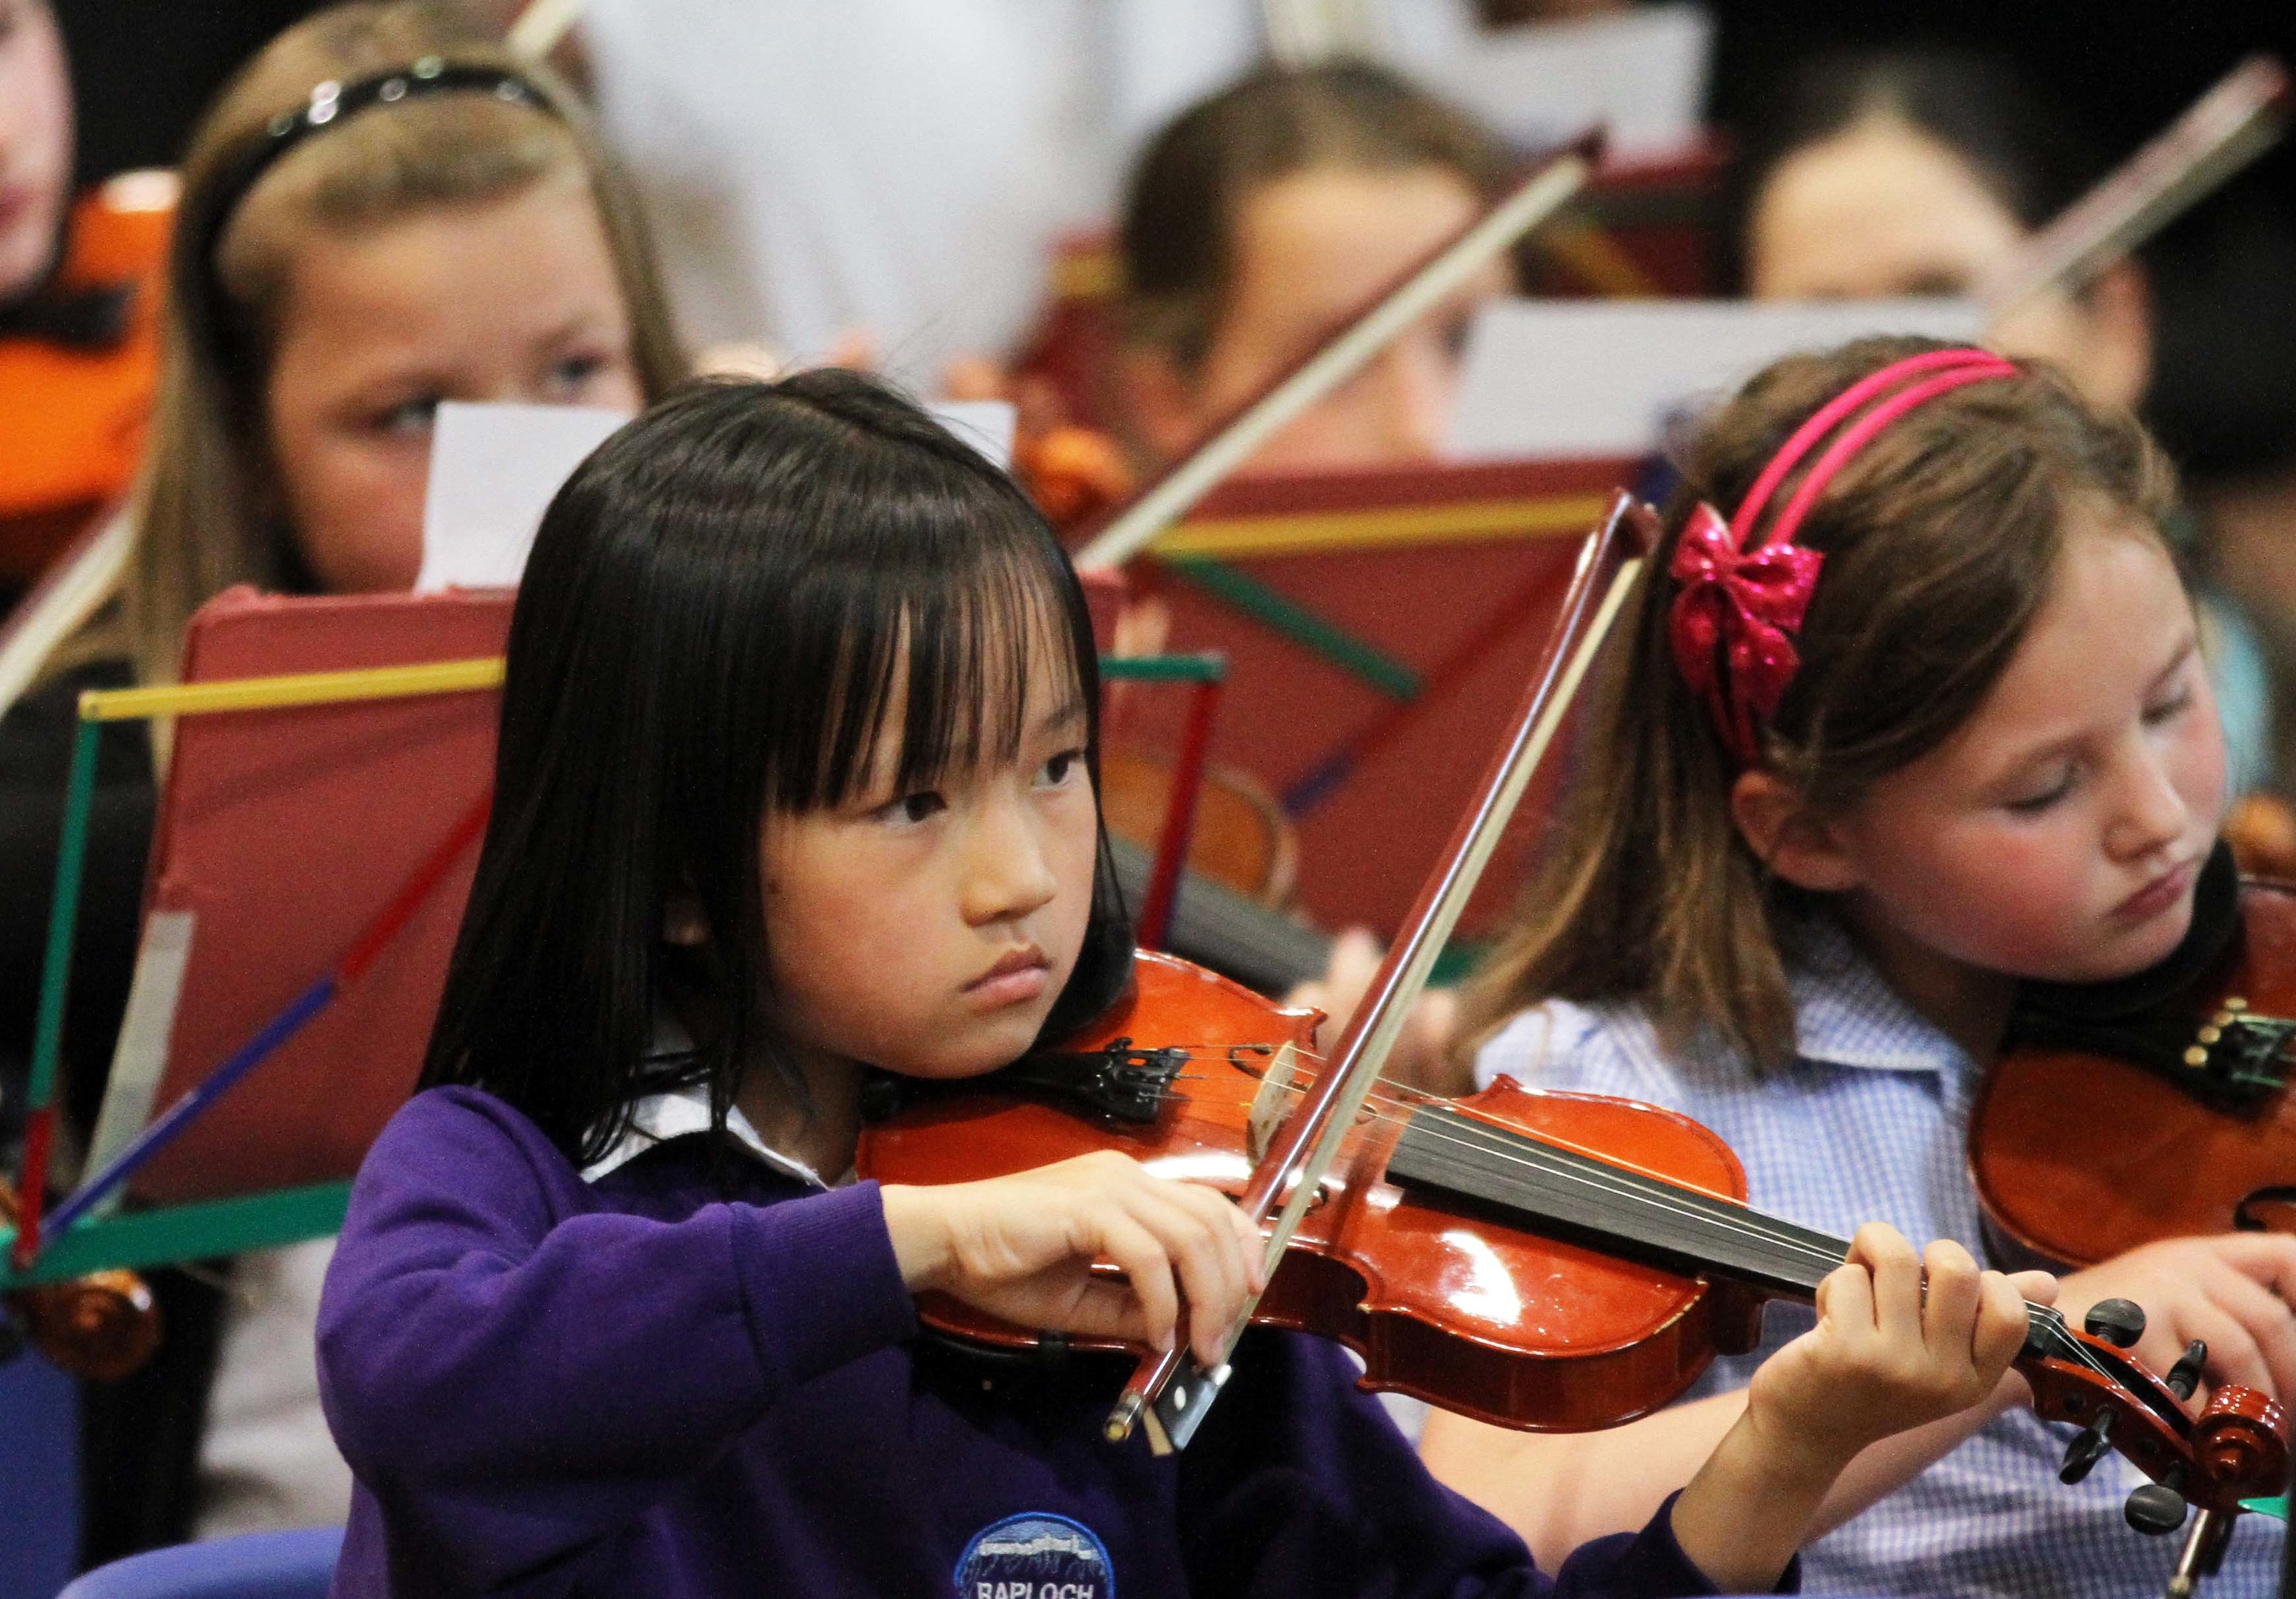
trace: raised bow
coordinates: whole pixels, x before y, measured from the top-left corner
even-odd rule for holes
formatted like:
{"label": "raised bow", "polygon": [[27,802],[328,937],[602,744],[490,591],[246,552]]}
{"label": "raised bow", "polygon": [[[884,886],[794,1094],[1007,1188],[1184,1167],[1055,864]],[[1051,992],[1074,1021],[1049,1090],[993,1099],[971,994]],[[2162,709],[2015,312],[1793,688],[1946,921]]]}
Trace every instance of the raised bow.
{"label": "raised bow", "polygon": [[1711,506],[1702,503],[1693,510],[1674,553],[1669,573],[1680,586],[1670,611],[1669,632],[1676,663],[1688,686],[1707,702],[1723,742],[1742,767],[1754,764],[1759,755],[1758,726],[1773,715],[1800,662],[1789,635],[1801,627],[1824,558],[1822,552],[1777,543],[1742,553],[1728,525]]}

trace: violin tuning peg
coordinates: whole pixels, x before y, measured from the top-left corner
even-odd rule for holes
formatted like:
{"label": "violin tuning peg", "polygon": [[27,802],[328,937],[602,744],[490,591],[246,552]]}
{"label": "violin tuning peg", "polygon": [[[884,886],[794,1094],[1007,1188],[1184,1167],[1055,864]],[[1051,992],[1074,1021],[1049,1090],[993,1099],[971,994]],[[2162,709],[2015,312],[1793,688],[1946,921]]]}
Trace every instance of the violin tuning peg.
{"label": "violin tuning peg", "polygon": [[2089,1308],[2084,1319],[2084,1328],[2089,1334],[2121,1349],[2132,1348],[2142,1336],[2146,1324],[2145,1314],[2140,1307],[2129,1300],[2115,1298],[2100,1300]]}
{"label": "violin tuning peg", "polygon": [[2061,1482],[2070,1485],[2080,1482],[2112,1448],[2111,1438],[2115,1413],[2108,1410],[2100,1413],[2095,1421],[2074,1439],[2069,1447],[2060,1474]]}
{"label": "violin tuning peg", "polygon": [[2183,1526],[2188,1513],[2187,1501],[2175,1490],[2161,1483],[2147,1483],[2132,1491],[2125,1505],[2125,1517],[2129,1526],[2141,1534],[2157,1537],[2174,1532]]}
{"label": "violin tuning peg", "polygon": [[2164,1378],[2165,1384],[2181,1399],[2189,1399],[2194,1391],[2207,1357],[2208,1347],[2204,1341],[2194,1340]]}

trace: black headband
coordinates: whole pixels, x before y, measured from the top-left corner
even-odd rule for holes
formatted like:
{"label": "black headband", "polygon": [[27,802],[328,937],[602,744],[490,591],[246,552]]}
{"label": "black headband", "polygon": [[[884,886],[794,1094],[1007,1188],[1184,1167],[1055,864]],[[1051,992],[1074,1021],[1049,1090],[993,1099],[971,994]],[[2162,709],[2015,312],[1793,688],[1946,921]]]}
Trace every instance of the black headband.
{"label": "black headband", "polygon": [[314,86],[302,107],[276,113],[195,197],[196,209],[181,218],[173,258],[182,314],[195,324],[194,336],[221,355],[226,308],[212,258],[226,224],[240,202],[274,163],[307,139],[372,107],[447,93],[483,93],[506,102],[557,115],[557,107],[533,82],[513,71],[497,67],[452,63],[437,55],[425,55],[409,65],[347,83],[331,78]]}
{"label": "black headband", "polygon": [[337,125],[369,107],[445,93],[465,92],[488,93],[503,102],[552,111],[550,102],[534,84],[514,72],[490,66],[451,64],[432,54],[405,67],[348,83],[328,78],[313,87],[304,106],[275,114],[211,190],[217,218],[226,217],[262,175],[283,156],[316,133]]}

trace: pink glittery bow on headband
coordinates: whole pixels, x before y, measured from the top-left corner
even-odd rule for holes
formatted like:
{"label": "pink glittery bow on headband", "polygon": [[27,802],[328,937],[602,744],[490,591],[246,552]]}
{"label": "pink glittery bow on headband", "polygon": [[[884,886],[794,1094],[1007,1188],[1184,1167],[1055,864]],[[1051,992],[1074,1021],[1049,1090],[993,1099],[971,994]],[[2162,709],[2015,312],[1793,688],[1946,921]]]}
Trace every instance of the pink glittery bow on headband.
{"label": "pink glittery bow on headband", "polygon": [[[1866,443],[1907,411],[1967,383],[2017,374],[2013,364],[1981,349],[1958,348],[1928,352],[1889,365],[1854,384],[1808,419],[1766,466],[1727,524],[1710,504],[1695,505],[1677,542],[1669,571],[1680,586],[1669,613],[1670,641],[1677,668],[1688,686],[1706,703],[1723,743],[1741,769],[1757,764],[1759,726],[1772,717],[1801,663],[1790,636],[1800,628],[1811,600],[1824,554],[1794,545],[1792,537],[1827,483]],[[1841,434],[1804,477],[1764,539],[1750,537],[1771,496],[1805,455],[1861,406],[1908,378],[1919,379],[1886,398]]]}

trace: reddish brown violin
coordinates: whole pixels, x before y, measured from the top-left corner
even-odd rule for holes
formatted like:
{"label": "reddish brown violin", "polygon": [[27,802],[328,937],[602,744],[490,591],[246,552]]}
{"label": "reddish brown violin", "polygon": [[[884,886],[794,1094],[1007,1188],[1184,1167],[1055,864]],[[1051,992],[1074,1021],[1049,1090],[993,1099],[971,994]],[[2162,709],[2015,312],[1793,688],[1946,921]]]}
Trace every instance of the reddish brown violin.
{"label": "reddish brown violin", "polygon": [[[1764,1298],[1810,1299],[1848,1243],[1749,1210],[1737,1160],[1713,1133],[1680,1116],[1629,1102],[1524,1090],[1508,1081],[1453,1102],[1390,1089],[1376,1069],[1639,562],[1628,558],[1603,594],[1595,558],[1584,567],[1514,735],[1339,1045],[1326,1061],[1312,1054],[1312,1013],[1283,1009],[1174,957],[1142,955],[1129,994],[1081,1033],[986,1080],[908,1088],[908,1101],[864,1130],[857,1164],[861,1174],[891,1183],[947,1183],[1007,1175],[1095,1150],[1116,1148],[1162,1175],[1219,1185],[1264,1227],[1274,1268],[1250,1320],[1335,1339],[1364,1357],[1365,1382],[1502,1425],[1561,1431],[1605,1426],[1652,1411],[1678,1395],[1714,1354],[1752,1348]],[[2231,1518],[2242,1498],[2278,1491],[2288,1467],[2278,1406],[2252,1390],[2222,1389],[2201,1413],[2119,1348],[2036,1306],[2021,1361],[2041,1414],[2084,1427],[2072,1464],[2082,1470],[2117,1447],[2154,1480],[2152,1514],[2183,1520],[2186,1500]],[[1158,1447],[1182,1447],[1227,1377],[1185,1354],[1134,1351],[1141,1363],[1111,1418],[1112,1439],[1143,1423]],[[922,1307],[930,1325],[983,1345],[1026,1349],[1038,1337],[943,1300]],[[1619,510],[1603,548],[1635,520]]]}
{"label": "reddish brown violin", "polygon": [[[2296,1231],[2296,1099],[2289,1093],[2289,1045],[2296,1031],[2296,887],[2239,878],[2231,848],[2219,846],[2196,884],[2193,926],[2178,949],[2159,966],[2120,981],[2092,985],[2025,984],[2013,1013],[2005,1050],[1980,1090],[1970,1125],[1970,1166],[1988,1221],[2006,1249],[2061,1267],[2091,1265],[2154,1240],[2245,1230]],[[2215,1569],[2230,1532],[2231,1516],[2210,1513],[2194,1522],[2178,1564],[2177,1591],[2189,1593],[2194,1578]],[[2189,1394],[2207,1354],[2196,1342],[2177,1363],[2170,1380]],[[2121,1329],[2124,1342],[2142,1335],[2140,1317]]]}
{"label": "reddish brown violin", "polygon": [[[12,1291],[4,1296],[7,1310],[36,1347],[60,1368],[73,1374],[107,1382],[119,1381],[140,1368],[156,1349],[160,1332],[160,1315],[148,1287],[135,1274],[123,1270],[102,1270],[77,1278]],[[0,1222],[14,1223],[18,1213],[15,1192],[0,1179]]]}
{"label": "reddish brown violin", "polygon": [[[1740,1164],[1718,1136],[1688,1119],[1634,1102],[1525,1090],[1505,1079],[1465,1100],[1374,1093],[1327,1174],[1251,1319],[1345,1342],[1365,1360],[1365,1386],[1402,1391],[1491,1423],[1539,1431],[1580,1431],[1616,1424],[1662,1406],[1686,1388],[1714,1355],[1753,1348],[1765,1298],[1810,1299],[1849,1244],[1747,1209]],[[1131,993],[1086,1031],[993,1078],[920,1095],[864,1134],[858,1169],[886,1183],[947,1183],[1006,1175],[1100,1149],[1117,1148],[1159,1173],[1244,1194],[1280,1124],[1317,1086],[1310,1013],[1287,1010],[1177,957],[1142,953]],[[2106,1340],[2070,1327],[2054,1310],[2035,1306],[2021,1365],[2042,1416],[2090,1429],[2187,1502],[2230,1513],[2241,1498],[2277,1492],[2287,1471],[2278,1406],[2252,1390],[2224,1388],[2196,1417],[2173,1390]],[[938,1329],[991,1347],[1029,1348],[1037,1337],[946,1300],[928,1300],[923,1316]],[[2077,1445],[2076,1460],[2093,1465],[2107,1445]]]}
{"label": "reddish brown violin", "polygon": [[1971,1168],[1989,1218],[2006,1237],[2047,1264],[2086,1267],[2157,1239],[2247,1230],[2296,1232],[2296,1095],[2290,1095],[2290,1042],[2296,1037],[2296,886],[2239,878],[2229,850],[2220,847],[2200,875],[2191,932],[2163,964],[2121,981],[2093,985],[2026,984],[2013,1013],[2005,1055],[1988,1075],[1972,1112]]}

